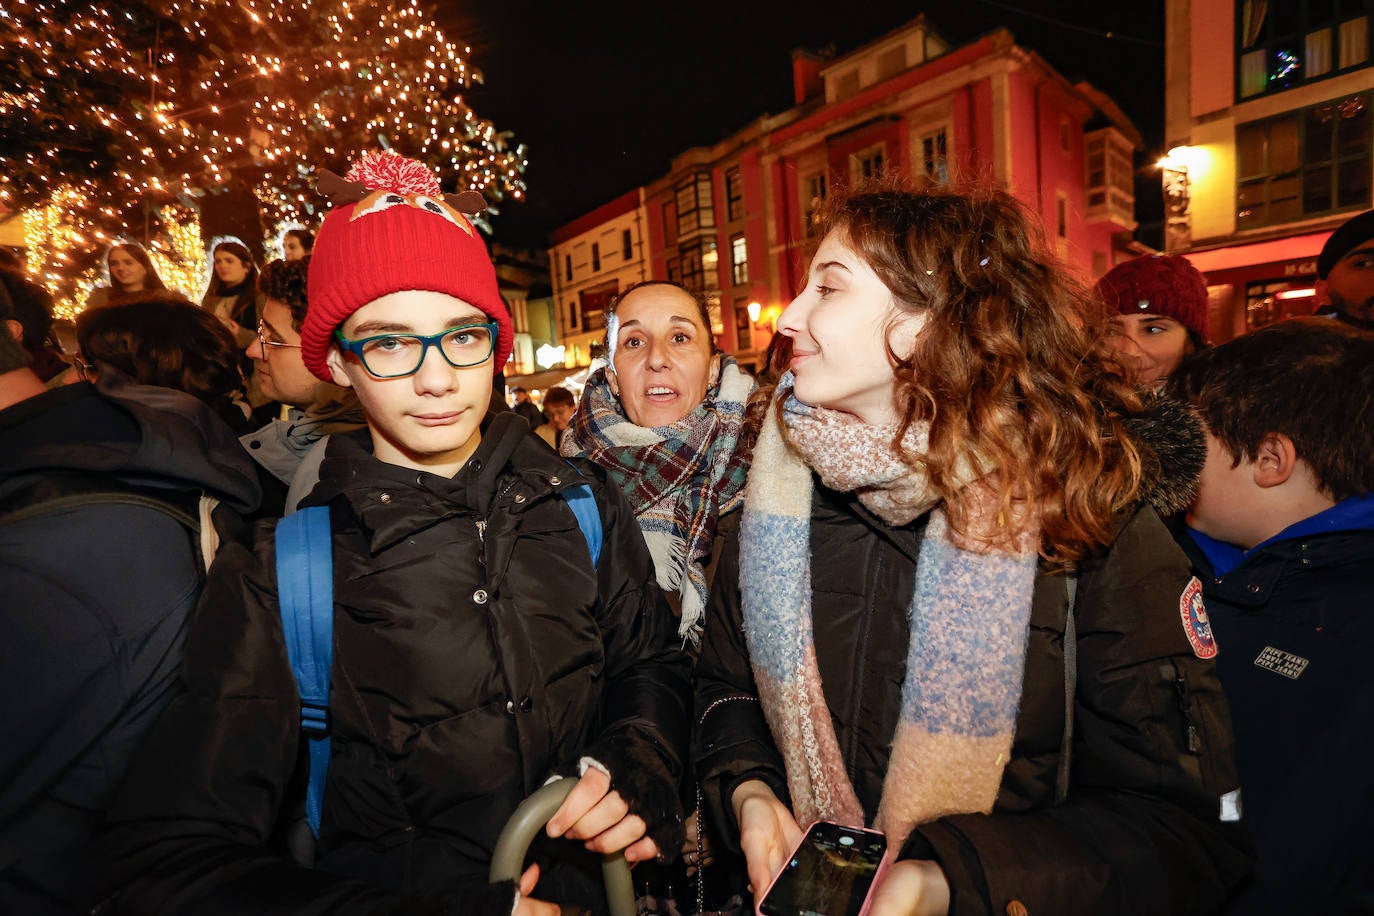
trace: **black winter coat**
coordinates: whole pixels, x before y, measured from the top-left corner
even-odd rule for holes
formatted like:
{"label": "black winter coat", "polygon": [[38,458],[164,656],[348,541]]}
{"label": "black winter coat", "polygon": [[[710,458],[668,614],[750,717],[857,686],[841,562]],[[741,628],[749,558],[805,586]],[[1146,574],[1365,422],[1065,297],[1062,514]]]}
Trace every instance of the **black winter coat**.
{"label": "black winter coat", "polygon": [[[1033,915],[1214,913],[1248,867],[1235,825],[1219,821],[1220,796],[1236,788],[1229,717],[1212,662],[1195,657],[1181,624],[1179,598],[1191,579],[1190,567],[1154,511],[1145,506],[1125,520],[1110,551],[1081,565],[1075,607],[1077,672],[1071,779],[1066,800],[1056,804],[1056,780],[1065,725],[1065,661],[1063,646],[1069,600],[1065,576],[1040,574],[1035,582],[1022,695],[1012,752],[992,814],[948,816],[917,827],[898,858],[937,859],[952,886],[951,914],[1000,914],[1017,910]],[[819,671],[847,773],[871,823],[877,809],[898,715],[909,641],[907,613],[925,519],[894,529],[872,516],[851,495],[830,491],[816,481],[811,530],[813,613]],[[762,778],[784,802],[788,798],[784,767],[756,698],[739,607],[737,540],[731,539],[714,585],[697,676],[698,729],[694,737],[694,758],[708,811],[732,838],[739,836],[729,799],[742,780]]]}
{"label": "black winter coat", "polygon": [[[0,913],[33,916],[68,912],[91,883],[91,839],[139,742],[177,692],[177,672],[191,616],[206,573],[197,534],[155,506],[168,505],[196,517],[201,494],[222,500],[213,517],[225,537],[239,527],[237,514],[253,509],[259,496],[251,461],[208,407],[183,392],[134,384],[113,371],[102,372],[98,388],[85,382],[53,389],[0,411],[0,737]],[[150,504],[93,501],[118,494],[140,496]]]}
{"label": "black winter coat", "polygon": [[[652,562],[623,496],[586,462],[571,467],[530,434],[524,421],[507,413],[488,417],[480,449],[452,481],[383,463],[371,455],[368,431],[332,437],[311,504],[329,504],[334,532],[335,656],[331,686],[332,752],[315,871],[290,865],[267,846],[300,789],[302,755],[297,691],[285,654],[277,601],[272,530],[262,526],[255,549],[227,551],[213,569],[187,650],[188,695],[171,708],[143,749],[112,815],[107,844],[121,912],[510,912],[511,894],[480,895],[496,835],[519,801],[557,771],[568,772],[584,754],[600,761],[664,850],[681,843],[681,810],[676,798],[688,730],[689,664],[679,648],[675,622],[654,582]],[[592,483],[603,520],[603,547],[595,570],[574,515],[559,492],[584,480]],[[554,900],[576,882],[555,867],[535,895]],[[559,853],[595,874],[594,864],[577,844],[558,840]]]}
{"label": "black winter coat", "polygon": [[1369,773],[1374,752],[1374,670],[1374,529],[1303,535],[1251,549],[1240,564],[1223,575],[1215,575],[1207,555],[1186,535],[1179,540],[1203,572],[1206,603],[1219,648],[1218,668],[1234,714],[1244,824],[1256,847],[1255,877],[1230,910],[1237,914],[1374,913],[1374,782]]}

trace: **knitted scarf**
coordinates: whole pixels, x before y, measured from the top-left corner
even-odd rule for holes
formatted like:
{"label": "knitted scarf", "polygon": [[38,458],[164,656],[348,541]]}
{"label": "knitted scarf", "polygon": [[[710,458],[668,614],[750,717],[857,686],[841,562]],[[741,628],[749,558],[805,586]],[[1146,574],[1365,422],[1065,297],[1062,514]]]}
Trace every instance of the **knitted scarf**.
{"label": "knitted scarf", "polygon": [[560,447],[564,456],[583,456],[602,466],[626,494],[654,560],[658,584],[665,590],[680,593],[682,613],[679,634],[698,642],[708,587],[704,567],[711,550],[718,517],[740,505],[747,468],[747,457],[738,453],[737,445],[746,401],[755,386],[753,378],[739,368],[730,356],[722,356],[719,383],[707,392],[705,400],[674,425],[649,429],[631,423],[600,368],[589,378],[581,404]]}
{"label": "knitted scarf", "polygon": [[[739,546],[744,628],[763,711],[785,762],[795,816],[802,825],[819,818],[862,827],[866,818],[848,777],[825,700],[813,642],[810,537],[813,468],[828,487],[853,492],[887,524],[904,525],[929,511],[908,612],[911,632],[898,721],[875,824],[898,848],[914,826],[953,813],[991,812],[1009,755],[1020,697],[1036,558],[1036,536],[1027,533],[1015,554],[986,548],[954,535],[938,502],[928,492],[925,471],[908,463],[890,446],[897,429],[868,426],[849,414],[805,406],[790,395],[790,376],[784,376],[756,446],[744,504]],[[983,480],[967,483],[987,492],[969,530],[987,532],[996,524],[994,488]],[[928,426],[908,430],[902,452],[919,457],[927,448]],[[776,422],[780,403],[788,433],[785,439]],[[971,482],[975,472],[965,466],[959,476]]]}

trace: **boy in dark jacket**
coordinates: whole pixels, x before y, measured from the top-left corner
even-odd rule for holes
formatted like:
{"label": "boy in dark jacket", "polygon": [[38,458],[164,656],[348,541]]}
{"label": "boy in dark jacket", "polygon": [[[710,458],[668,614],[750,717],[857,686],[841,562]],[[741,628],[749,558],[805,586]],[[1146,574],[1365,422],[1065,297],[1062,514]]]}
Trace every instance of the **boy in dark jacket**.
{"label": "boy in dark jacket", "polygon": [[1299,319],[1263,328],[1186,363],[1180,384],[1208,426],[1208,458],[1182,544],[1204,575],[1204,597],[1219,649],[1218,668],[1234,719],[1244,821],[1258,853],[1254,879],[1233,910],[1242,913],[1374,913],[1374,846],[1368,824],[1374,817],[1374,785],[1368,773],[1374,740],[1374,506],[1374,337],[1323,319]]}
{"label": "boy in dark jacket", "polygon": [[[369,428],[331,437],[309,505],[329,505],[334,559],[334,652],[330,706],[332,751],[313,870],[291,865],[269,845],[300,791],[303,761],[298,694],[284,647],[278,604],[273,531],[264,524],[254,550],[227,550],[213,569],[187,651],[188,696],[171,709],[143,750],[111,819],[109,838],[117,909],[130,912],[556,913],[545,900],[594,904],[598,854],[623,850],[632,863],[681,846],[682,820],[676,792],[687,733],[688,662],[677,646],[675,621],[654,582],[652,562],[624,498],[587,464],[563,462],[510,413],[487,414],[493,377],[510,355],[512,330],[484,244],[460,207],[482,205],[479,194],[445,198],[427,167],[385,152],[361,158],[345,180],[324,172],[320,189],[334,200],[313,251],[301,356],[315,376],[356,391]],[[527,870],[519,886],[486,886],[486,871],[498,832],[520,800],[556,774],[582,774],[546,832],[583,842],[549,841],[537,857],[550,868]],[[563,492],[585,482],[595,493],[604,538],[596,564]]]}

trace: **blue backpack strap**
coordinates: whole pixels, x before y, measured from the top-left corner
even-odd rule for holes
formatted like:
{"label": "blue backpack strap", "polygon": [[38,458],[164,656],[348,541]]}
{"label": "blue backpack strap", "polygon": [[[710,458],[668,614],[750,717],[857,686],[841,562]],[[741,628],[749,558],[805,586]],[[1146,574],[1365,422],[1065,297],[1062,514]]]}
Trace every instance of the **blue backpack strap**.
{"label": "blue backpack strap", "polygon": [[603,540],[601,520],[598,506],[590,486],[585,483],[566,487],[560,494],[572,510],[587,543],[594,568],[598,563]]}
{"label": "blue backpack strap", "polygon": [[333,585],[331,532],[328,506],[312,506],[281,518],[276,527],[276,566],[280,611],[287,650],[301,701],[301,727],[309,742],[309,777],[306,802],[307,819],[313,834],[318,837],[330,752],[329,690],[333,651]]}

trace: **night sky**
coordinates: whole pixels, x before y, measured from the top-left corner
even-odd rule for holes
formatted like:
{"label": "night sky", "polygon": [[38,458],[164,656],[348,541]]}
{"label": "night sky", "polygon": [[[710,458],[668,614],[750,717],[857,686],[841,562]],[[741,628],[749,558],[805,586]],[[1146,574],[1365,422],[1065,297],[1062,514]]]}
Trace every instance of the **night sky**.
{"label": "night sky", "polygon": [[933,7],[881,0],[823,4],[769,0],[681,3],[605,1],[595,3],[441,0],[440,20],[451,39],[472,46],[472,61],[487,81],[466,94],[476,111],[529,145],[528,201],[506,203],[494,221],[497,242],[544,248],[550,231],[616,196],[667,173],[672,157],[689,147],[714,143],[761,115],[792,107],[790,49],[832,46],[842,55],[926,12],[931,28],[960,46],[998,27],[1008,27],[1020,45],[1038,52],[1071,81],[1085,79],[1114,98],[1143,134],[1147,150],[1138,155],[1137,214],[1146,242],[1162,210],[1157,174],[1149,167],[1163,151],[1163,3],[1105,4],[1098,0],[958,0]]}

